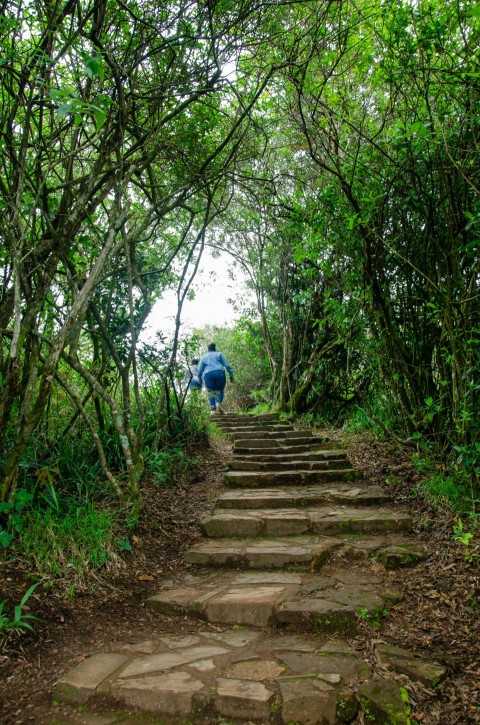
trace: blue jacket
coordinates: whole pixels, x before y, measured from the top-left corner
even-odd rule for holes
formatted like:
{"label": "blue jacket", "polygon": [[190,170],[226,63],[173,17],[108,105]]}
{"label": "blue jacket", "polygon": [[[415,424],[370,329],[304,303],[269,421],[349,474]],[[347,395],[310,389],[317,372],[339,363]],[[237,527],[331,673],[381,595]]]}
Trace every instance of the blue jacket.
{"label": "blue jacket", "polygon": [[233,380],[233,370],[222,353],[214,351],[216,352],[207,352],[201,359],[198,370],[200,379],[202,379],[204,374],[217,370],[224,370],[225,367],[229,374],[231,380]]}

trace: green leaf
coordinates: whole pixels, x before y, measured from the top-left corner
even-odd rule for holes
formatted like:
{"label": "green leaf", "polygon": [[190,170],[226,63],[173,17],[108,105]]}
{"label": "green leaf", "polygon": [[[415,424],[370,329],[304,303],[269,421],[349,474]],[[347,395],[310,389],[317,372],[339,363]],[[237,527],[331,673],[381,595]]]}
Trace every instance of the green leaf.
{"label": "green leaf", "polygon": [[72,104],[70,103],[63,103],[58,106],[57,111],[58,115],[62,118],[64,117],[72,111]]}
{"label": "green leaf", "polygon": [[13,539],[13,535],[8,532],[4,530],[0,532],[0,547],[4,548],[5,549],[9,547]]}
{"label": "green leaf", "polygon": [[69,97],[70,94],[66,91],[59,89],[51,88],[49,91],[48,96],[51,100],[58,101],[59,99],[63,99],[67,97]]}
{"label": "green leaf", "polygon": [[95,119],[95,123],[97,131],[101,130],[105,122],[107,116],[106,112],[102,109],[96,106],[93,107],[93,112]]}
{"label": "green leaf", "polygon": [[104,80],[104,71],[100,59],[96,56],[89,56],[84,61],[85,70],[88,76],[92,79],[96,76],[102,81]]}
{"label": "green leaf", "polygon": [[[30,587],[27,591],[23,596],[20,602],[20,607],[24,606],[27,601],[36,588],[41,584],[41,581],[39,581],[30,586]],[[32,617],[34,615],[24,615]]]}
{"label": "green leaf", "polygon": [[409,439],[410,440],[418,440],[422,437],[422,433],[418,431],[417,431],[413,433],[412,434]]}
{"label": "green leaf", "polygon": [[426,127],[424,123],[422,122],[416,122],[411,125],[410,129],[410,133],[412,134],[416,134],[419,138],[424,138],[426,137],[428,132]]}
{"label": "green leaf", "polygon": [[117,539],[117,543],[120,551],[131,551],[132,547],[129,541],[121,539]]}

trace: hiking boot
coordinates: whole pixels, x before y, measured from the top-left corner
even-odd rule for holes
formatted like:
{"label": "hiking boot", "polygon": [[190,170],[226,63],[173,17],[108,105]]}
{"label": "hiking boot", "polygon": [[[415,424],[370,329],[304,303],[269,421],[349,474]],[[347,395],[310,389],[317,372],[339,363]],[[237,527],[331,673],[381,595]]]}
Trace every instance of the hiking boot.
{"label": "hiking boot", "polygon": [[216,409],[218,413],[222,415],[224,414],[224,410],[222,406],[218,403]]}

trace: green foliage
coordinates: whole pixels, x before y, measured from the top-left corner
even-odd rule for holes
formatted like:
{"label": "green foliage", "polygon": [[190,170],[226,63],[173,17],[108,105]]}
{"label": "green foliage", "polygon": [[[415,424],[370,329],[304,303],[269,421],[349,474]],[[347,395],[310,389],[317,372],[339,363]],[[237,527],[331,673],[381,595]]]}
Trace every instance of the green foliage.
{"label": "green foliage", "polygon": [[248,409],[250,414],[256,414],[260,415],[262,414],[269,413],[271,410],[271,404],[270,404],[266,402],[261,402]]}
{"label": "green foliage", "polygon": [[430,475],[422,482],[421,486],[426,496],[437,503],[446,505],[450,507],[455,511],[464,511],[470,507],[469,492],[464,481],[462,486],[461,472],[457,477],[443,473],[435,473]]}
{"label": "green foliage", "polygon": [[462,467],[453,465],[448,469],[437,460],[429,456],[424,451],[412,455],[412,460],[417,470],[424,475],[418,486],[428,499],[437,504],[449,507],[455,512],[462,513],[474,511],[478,505],[478,501],[472,497],[472,491],[469,478]]}
{"label": "green foliage", "polygon": [[47,581],[63,579],[67,582],[83,583],[90,572],[104,568],[109,569],[122,565],[117,553],[117,543],[114,535],[119,523],[118,515],[105,508],[99,509],[92,503],[86,503],[59,514],[50,508],[43,511],[35,509],[25,513],[22,530],[19,536],[18,549],[30,562],[35,571]]}
{"label": "green foliage", "polygon": [[4,549],[8,548],[12,543],[16,534],[21,532],[23,524],[22,519],[22,515],[24,511],[30,504],[33,498],[32,494],[21,488],[13,494],[9,501],[0,502],[0,547]]}
{"label": "green foliage", "polygon": [[169,397],[169,404],[163,408],[159,417],[154,419],[147,416],[145,443],[145,458],[152,461],[151,465],[155,466],[152,450],[155,428],[159,427],[161,433],[159,439],[159,452],[176,448],[181,449],[185,448],[196,449],[208,446],[207,429],[209,418],[209,409],[204,399],[196,390],[188,393],[183,407],[179,410],[177,406],[177,400],[171,391]]}
{"label": "green foliage", "polygon": [[480,519],[479,514],[470,513],[467,517],[466,524],[461,517],[456,517],[453,527],[453,533],[452,540],[457,542],[463,546],[463,555],[466,562],[473,564],[477,566],[480,564]]}
{"label": "green foliage", "polygon": [[343,423],[342,430],[353,433],[367,431],[371,432],[381,439],[385,429],[391,421],[387,413],[378,406],[374,404],[376,415],[374,419],[368,410],[360,405],[353,406]]}
{"label": "green foliage", "polygon": [[161,451],[151,452],[146,460],[147,470],[151,473],[156,484],[162,487],[173,488],[177,485],[188,480],[194,467],[198,460],[191,457],[186,451],[181,448],[174,446],[173,448]]}
{"label": "green foliage", "polygon": [[385,608],[379,609],[372,611],[367,608],[360,608],[356,613],[358,617],[362,619],[366,622],[374,629],[381,629],[384,620],[388,615],[388,610]]}
{"label": "green foliage", "polygon": [[400,437],[416,445],[422,459],[442,460],[422,485],[427,495],[460,511],[477,507],[480,466],[480,302],[478,284],[480,219],[478,149],[480,24],[478,9],[446,0],[321,3],[190,3],[129,5],[99,4],[96,14],[56,12],[52,3],[6,3],[0,23],[0,144],[3,160],[0,189],[0,330],[0,549],[13,549],[35,512],[57,521],[111,491],[122,505],[135,500],[140,509],[143,464],[162,486],[189,476],[191,448],[207,446],[208,411],[202,396],[184,395],[178,372],[180,342],[139,343],[150,308],[166,289],[177,289],[180,303],[189,293],[204,244],[228,251],[247,274],[258,308],[253,312],[239,299],[240,320],[230,329],[204,328],[197,353],[213,338],[235,368],[236,384],[227,388],[226,407],[280,410],[305,417],[307,425],[334,425]]}
{"label": "green foliage", "polygon": [[132,546],[129,541],[128,539],[117,539],[118,548],[120,552],[130,551],[132,550]]}
{"label": "green foliage", "polygon": [[469,548],[470,542],[473,537],[473,533],[465,531],[463,523],[461,518],[457,518],[455,523],[453,527],[454,535],[451,540],[458,541],[461,543],[467,548]]}
{"label": "green foliage", "polygon": [[39,618],[31,614],[23,612],[24,607],[32,594],[41,582],[36,582],[27,590],[21,599],[19,604],[15,605],[13,611],[13,617],[8,616],[6,608],[7,601],[0,602],[0,638],[5,636],[12,631],[22,634],[27,631],[32,633],[36,632],[32,623],[34,621],[40,621]]}

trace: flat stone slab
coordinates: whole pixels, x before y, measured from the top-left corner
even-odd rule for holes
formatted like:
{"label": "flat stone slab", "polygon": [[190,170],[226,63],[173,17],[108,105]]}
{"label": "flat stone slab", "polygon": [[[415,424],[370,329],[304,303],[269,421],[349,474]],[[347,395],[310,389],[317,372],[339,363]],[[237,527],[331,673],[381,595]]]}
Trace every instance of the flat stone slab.
{"label": "flat stone slab", "polygon": [[195,710],[195,696],[202,693],[206,700],[208,696],[208,689],[205,683],[200,679],[195,677],[187,671],[176,670],[171,672],[161,673],[150,676],[125,679],[120,679],[113,684],[111,694],[118,700],[133,708],[140,708],[145,711],[177,716],[188,716]]}
{"label": "flat stone slab", "polygon": [[270,706],[274,697],[274,691],[270,688],[266,687],[262,682],[248,681],[241,679],[217,678],[216,703],[218,709],[224,716],[231,717],[248,719],[263,720],[269,719],[270,715]]}
{"label": "flat stone slab", "polygon": [[267,471],[263,472],[241,471],[230,471],[225,474],[224,482],[227,487],[243,487],[252,488],[293,485],[293,486],[314,484],[324,482],[348,480],[352,481],[363,477],[358,471],[350,468],[342,468],[344,469],[324,470]]}
{"label": "flat stone slab", "polygon": [[[195,643],[192,647],[190,636],[180,637],[164,637],[146,642],[117,644],[115,651],[92,656],[66,674],[63,679],[73,686],[66,702],[83,705],[101,695],[110,697],[120,706],[136,710],[131,722],[142,712],[147,723],[152,716],[185,720],[193,718],[231,719],[267,723],[334,723],[338,706],[347,701],[357,702],[355,694],[356,685],[371,674],[368,666],[345,641],[319,637],[311,638],[298,635],[271,634],[242,628],[216,632],[201,632],[194,635]],[[111,666],[108,683],[101,693],[94,687],[86,699],[82,690],[86,671],[92,672],[98,669],[100,661],[104,662],[102,674]],[[91,714],[83,707],[81,718],[70,717],[66,722],[99,725],[130,721],[125,713],[100,716]],[[61,687],[58,691],[58,701],[65,702]],[[149,655],[140,655],[142,649],[149,649]],[[78,693],[78,699],[72,696],[73,691]]]}
{"label": "flat stone slab", "polygon": [[409,715],[410,709],[408,705],[408,696],[406,690],[400,686],[397,682],[385,679],[378,679],[380,680],[370,681],[360,687],[359,692],[359,698],[364,712],[369,713],[371,722],[387,725],[411,725],[411,719]]}
{"label": "flat stone slab", "polygon": [[[191,616],[213,623],[254,627],[279,626],[294,631],[354,633],[359,613],[373,615],[392,602],[402,600],[398,593],[391,591],[385,576],[374,575],[369,568],[355,567],[328,567],[322,576],[289,572],[261,571],[240,573],[236,572],[221,572],[204,575],[186,574],[176,581],[166,583],[157,594],[149,598],[146,603],[147,607],[168,615]],[[171,657],[172,667],[177,661],[176,651]]]}
{"label": "flat stone slab", "polygon": [[407,675],[412,680],[417,681],[429,688],[435,688],[444,678],[446,674],[446,667],[440,664],[433,662],[428,662],[418,657],[411,651],[398,647],[384,643],[380,643],[375,646],[375,653],[378,661],[385,667],[399,673]]}
{"label": "flat stone slab", "polygon": [[208,599],[205,603],[206,618],[211,622],[239,624],[257,627],[265,627],[273,624],[275,620],[275,612],[278,605],[297,591],[297,587],[280,584],[257,585],[230,587],[226,591]]}
{"label": "flat stone slab", "polygon": [[56,682],[54,689],[54,698],[63,702],[84,702],[102,690],[102,685],[107,685],[117,671],[127,662],[128,658],[124,655],[116,653],[99,653],[81,662],[74,670],[67,673]]}
{"label": "flat stone slab", "polygon": [[326,599],[305,599],[301,597],[289,599],[278,611],[276,617],[279,625],[291,631],[300,632],[327,632],[335,636],[342,634],[352,636],[356,631],[356,616],[355,609],[351,606],[345,605]]}
{"label": "flat stone slab", "polygon": [[282,700],[282,722],[295,723],[299,722],[311,725],[336,725],[337,697],[334,687],[317,678],[292,678],[280,682],[280,689]]}
{"label": "flat stone slab", "polygon": [[243,509],[288,508],[306,508],[327,503],[351,503],[355,505],[369,505],[376,504],[380,505],[389,502],[390,498],[380,486],[362,487],[340,482],[334,485],[321,485],[299,488],[238,489],[224,491],[216,500],[216,509]]}
{"label": "flat stone slab", "polygon": [[427,558],[427,553],[426,549],[422,544],[413,542],[398,542],[386,547],[379,554],[379,559],[386,569],[393,569],[401,567],[411,567],[416,565]]}
{"label": "flat stone slab", "polygon": [[216,512],[202,524],[203,531],[209,538],[275,536],[295,536],[303,534],[337,535],[342,532],[365,533],[409,531],[412,527],[412,519],[408,514],[400,513],[385,509],[351,508],[343,506],[334,509],[325,507],[298,510],[290,508],[281,509],[233,510]]}

